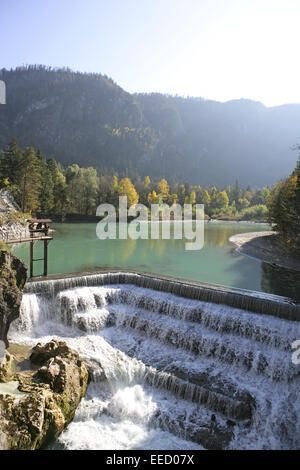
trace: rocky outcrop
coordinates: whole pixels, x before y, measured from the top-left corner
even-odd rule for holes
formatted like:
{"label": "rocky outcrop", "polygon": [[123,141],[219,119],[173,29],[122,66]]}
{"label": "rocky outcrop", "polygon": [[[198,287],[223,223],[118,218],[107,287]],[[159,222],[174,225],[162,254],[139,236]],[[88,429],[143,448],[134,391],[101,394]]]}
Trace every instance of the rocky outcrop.
{"label": "rocky outcrop", "polygon": [[9,191],[5,190],[0,190],[0,241],[4,242],[8,240],[12,240],[16,239],[25,238],[29,236],[28,225],[26,221],[26,217],[20,210],[13,197]]}
{"label": "rocky outcrop", "polygon": [[0,383],[3,382],[8,382],[12,380],[15,374],[14,360],[13,356],[6,351],[4,349],[4,353],[3,357],[0,357]]}
{"label": "rocky outcrop", "polygon": [[3,341],[8,348],[8,344],[7,335],[11,322],[19,317],[21,301],[22,299],[22,290],[25,284],[27,277],[27,268],[23,261],[6,251],[0,251],[0,341]]}
{"label": "rocky outcrop", "polygon": [[0,395],[0,449],[7,450],[32,450],[41,448],[54,438],[58,436],[73,418],[81,399],[85,394],[88,381],[88,373],[85,366],[77,354],[70,349],[65,342],[53,340],[45,345],[39,344],[34,348],[30,357],[32,369],[16,374],[15,379],[19,381],[18,391],[24,394],[20,396],[14,396],[10,394]]}

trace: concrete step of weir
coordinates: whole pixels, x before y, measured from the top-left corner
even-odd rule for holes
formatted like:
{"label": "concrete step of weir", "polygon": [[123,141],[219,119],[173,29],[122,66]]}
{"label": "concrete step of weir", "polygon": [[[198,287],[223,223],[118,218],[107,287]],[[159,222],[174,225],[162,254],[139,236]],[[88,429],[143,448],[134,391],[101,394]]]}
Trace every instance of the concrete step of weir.
{"label": "concrete step of weir", "polygon": [[[178,296],[217,304],[221,304],[255,313],[269,315],[292,321],[300,321],[300,304],[296,304],[292,299],[271,294],[243,289],[186,280],[147,273],[143,273],[131,270],[123,270],[112,269],[108,270],[103,270],[91,273],[78,273],[68,274],[64,276],[58,275],[40,279],[39,281],[29,281],[25,287],[24,292],[32,292],[47,295],[56,295],[59,291],[78,287],[117,284],[132,284],[137,286],[170,293]],[[47,281],[49,286],[51,283],[51,289],[47,290]]]}

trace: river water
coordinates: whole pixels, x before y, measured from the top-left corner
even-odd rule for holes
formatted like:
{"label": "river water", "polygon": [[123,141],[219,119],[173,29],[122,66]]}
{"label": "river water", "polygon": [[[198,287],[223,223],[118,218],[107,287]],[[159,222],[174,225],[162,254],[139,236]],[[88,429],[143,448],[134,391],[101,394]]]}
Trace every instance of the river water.
{"label": "river water", "polygon": [[[191,280],[272,293],[279,295],[288,296],[300,301],[300,274],[281,268],[276,267],[239,254],[235,250],[235,246],[228,241],[229,237],[238,233],[271,230],[267,224],[217,222],[204,224],[204,248],[198,251],[185,251],[185,240],[150,240],[130,240],[99,240],[96,235],[96,223],[75,223],[53,224],[55,230],[54,239],[49,246],[49,274],[97,271],[103,268],[121,268],[166,275]],[[15,246],[14,252],[28,263],[29,259],[29,244]],[[42,243],[36,243],[34,254],[35,258],[43,258]],[[43,270],[42,262],[35,262],[35,275],[41,274]]]}

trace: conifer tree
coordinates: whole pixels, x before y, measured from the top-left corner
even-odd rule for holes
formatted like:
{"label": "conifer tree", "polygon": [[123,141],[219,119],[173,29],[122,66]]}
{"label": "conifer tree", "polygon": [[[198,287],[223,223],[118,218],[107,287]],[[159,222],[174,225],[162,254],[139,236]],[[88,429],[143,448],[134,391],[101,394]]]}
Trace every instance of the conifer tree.
{"label": "conifer tree", "polygon": [[38,149],[37,154],[37,163],[39,171],[40,179],[39,197],[38,198],[39,202],[38,207],[38,212],[40,217],[44,218],[48,216],[53,213],[54,205],[54,193],[53,195],[54,186],[52,176],[48,166],[44,157],[42,154],[40,149]]}
{"label": "conifer tree", "polygon": [[269,201],[268,205],[269,209],[269,222],[275,224],[275,229],[278,233],[284,249],[294,253],[300,258],[300,216],[299,181],[300,167],[299,160],[293,173],[285,180],[275,184],[269,196]]}
{"label": "conifer tree", "polygon": [[54,214],[58,215],[62,217],[65,215],[67,209],[68,203],[68,197],[67,190],[66,179],[61,169],[55,160],[52,158],[47,161],[47,165],[52,178],[53,184],[53,208]]}
{"label": "conifer tree", "polygon": [[34,151],[33,147],[26,147],[21,156],[20,165],[21,204],[22,212],[31,213],[37,209],[39,202],[40,178],[38,161]]}

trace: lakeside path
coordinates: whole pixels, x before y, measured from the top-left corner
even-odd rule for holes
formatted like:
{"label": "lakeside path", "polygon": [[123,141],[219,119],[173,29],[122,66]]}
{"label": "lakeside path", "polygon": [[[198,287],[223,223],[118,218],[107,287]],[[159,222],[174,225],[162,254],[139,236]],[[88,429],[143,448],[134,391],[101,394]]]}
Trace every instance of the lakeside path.
{"label": "lakeside path", "polygon": [[300,260],[296,260],[295,258],[284,253],[282,251],[276,243],[276,232],[267,231],[265,232],[254,232],[238,234],[234,235],[229,238],[229,241],[236,245],[239,253],[258,259],[264,262],[272,264],[300,272]]}

